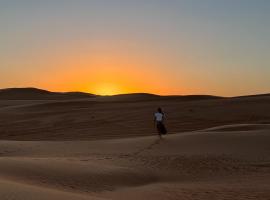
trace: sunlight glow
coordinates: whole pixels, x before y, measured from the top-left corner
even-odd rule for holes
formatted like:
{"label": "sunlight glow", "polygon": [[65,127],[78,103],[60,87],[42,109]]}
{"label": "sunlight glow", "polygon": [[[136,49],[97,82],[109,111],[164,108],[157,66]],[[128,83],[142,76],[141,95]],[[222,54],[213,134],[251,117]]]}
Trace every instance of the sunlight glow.
{"label": "sunlight glow", "polygon": [[113,95],[122,93],[120,89],[116,84],[110,83],[103,83],[96,85],[94,88],[93,94],[94,93],[98,95]]}

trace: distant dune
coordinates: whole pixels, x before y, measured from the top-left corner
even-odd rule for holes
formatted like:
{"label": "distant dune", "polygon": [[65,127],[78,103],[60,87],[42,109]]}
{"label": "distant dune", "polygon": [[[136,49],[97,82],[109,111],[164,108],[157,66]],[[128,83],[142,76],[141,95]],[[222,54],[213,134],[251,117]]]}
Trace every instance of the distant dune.
{"label": "distant dune", "polygon": [[53,100],[70,99],[87,98],[94,97],[95,95],[87,93],[79,92],[67,92],[63,93],[57,92],[52,92],[45,90],[34,88],[10,88],[6,89],[0,89],[0,100]]}
{"label": "distant dune", "polygon": [[105,96],[101,96],[88,93],[80,92],[53,92],[41,89],[35,88],[9,88],[5,89],[0,89],[0,100],[65,100],[72,99],[91,98],[95,97],[99,100],[110,101],[147,101],[156,100],[175,99],[179,99],[188,101],[191,100],[197,100],[210,99],[223,98],[221,97],[214,96],[208,95],[176,95],[162,96],[153,94],[145,93],[136,93],[124,94]]}
{"label": "distant dune", "polygon": [[238,98],[251,97],[256,97],[254,98],[259,97],[270,97],[270,93],[267,93],[263,94],[257,94],[251,95],[237,96],[232,98]]}
{"label": "distant dune", "polygon": [[220,99],[224,97],[213,96],[211,95],[167,95],[159,95],[144,93],[132,93],[130,94],[123,94],[108,96],[101,96],[97,98],[98,100],[105,101],[118,101],[129,102],[148,101],[168,100],[175,100],[188,101],[197,100],[216,99]]}

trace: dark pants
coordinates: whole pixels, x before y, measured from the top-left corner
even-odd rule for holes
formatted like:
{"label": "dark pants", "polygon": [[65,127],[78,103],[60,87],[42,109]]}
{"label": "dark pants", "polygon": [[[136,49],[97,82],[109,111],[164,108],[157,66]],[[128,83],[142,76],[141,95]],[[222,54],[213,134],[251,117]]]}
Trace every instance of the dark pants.
{"label": "dark pants", "polygon": [[157,128],[158,132],[160,135],[168,133],[167,132],[165,125],[164,126],[163,122],[157,122]]}

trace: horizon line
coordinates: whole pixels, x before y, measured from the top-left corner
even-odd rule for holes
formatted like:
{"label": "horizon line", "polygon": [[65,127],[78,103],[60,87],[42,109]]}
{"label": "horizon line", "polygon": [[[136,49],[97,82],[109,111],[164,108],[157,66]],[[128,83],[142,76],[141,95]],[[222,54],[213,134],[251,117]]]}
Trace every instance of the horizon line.
{"label": "horizon line", "polygon": [[181,96],[209,96],[225,98],[239,97],[252,96],[270,95],[270,91],[269,93],[263,93],[247,94],[236,96],[223,96],[208,94],[171,94],[165,95],[152,93],[144,92],[138,92],[124,93],[120,93],[108,95],[105,95],[97,94],[89,92],[76,90],[64,91],[54,91],[46,89],[35,87],[30,86],[28,87],[14,87],[0,88],[0,92],[1,90],[18,89],[32,89],[41,90],[53,93],[82,93],[97,96],[101,96],[106,97],[122,95],[123,95],[142,94],[160,96]]}

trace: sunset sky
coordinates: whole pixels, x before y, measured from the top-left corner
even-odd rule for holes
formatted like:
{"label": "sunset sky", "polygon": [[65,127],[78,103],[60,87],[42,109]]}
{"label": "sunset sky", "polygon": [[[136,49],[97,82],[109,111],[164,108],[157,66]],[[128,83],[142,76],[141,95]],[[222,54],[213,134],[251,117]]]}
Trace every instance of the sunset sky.
{"label": "sunset sky", "polygon": [[206,94],[230,96],[270,92],[270,0],[265,0],[0,0],[0,88],[15,87],[36,87],[53,91],[81,91],[99,94],[112,94],[142,92],[161,94]]}

